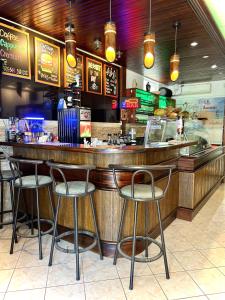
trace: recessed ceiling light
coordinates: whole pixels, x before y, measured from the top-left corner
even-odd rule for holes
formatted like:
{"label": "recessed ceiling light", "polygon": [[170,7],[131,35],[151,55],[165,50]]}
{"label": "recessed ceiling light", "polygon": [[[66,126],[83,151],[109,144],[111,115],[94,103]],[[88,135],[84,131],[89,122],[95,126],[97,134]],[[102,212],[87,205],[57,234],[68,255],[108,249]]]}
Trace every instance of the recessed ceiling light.
{"label": "recessed ceiling light", "polygon": [[196,47],[198,44],[198,42],[194,42],[196,41],[192,42],[190,45],[193,47]]}
{"label": "recessed ceiling light", "polygon": [[216,69],[217,67],[217,65],[215,64],[211,66],[212,69]]}
{"label": "recessed ceiling light", "polygon": [[202,58],[206,59],[210,57],[208,55],[204,55]]}

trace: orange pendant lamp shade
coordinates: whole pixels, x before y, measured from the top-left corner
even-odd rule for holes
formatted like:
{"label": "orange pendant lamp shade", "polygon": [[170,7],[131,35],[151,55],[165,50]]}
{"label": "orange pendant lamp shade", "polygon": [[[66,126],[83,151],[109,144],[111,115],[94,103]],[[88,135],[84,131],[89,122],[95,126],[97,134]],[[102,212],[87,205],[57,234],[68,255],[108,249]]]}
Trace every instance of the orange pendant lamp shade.
{"label": "orange pendant lamp shade", "polygon": [[66,31],[65,33],[65,37],[66,55],[66,59],[68,64],[71,68],[75,68],[77,66],[76,53],[76,37],[74,32]]}
{"label": "orange pendant lamp shade", "polygon": [[149,69],[153,67],[155,59],[154,49],[155,47],[155,33],[146,33],[144,36],[144,66]]}
{"label": "orange pendant lamp shade", "polygon": [[176,81],[179,77],[179,72],[180,56],[177,54],[175,54],[171,56],[170,63],[170,76],[172,82]]}
{"label": "orange pendant lamp shade", "polygon": [[106,23],[104,28],[105,40],[105,56],[107,60],[107,61],[111,63],[115,61],[116,57],[116,26],[114,22],[111,21]]}

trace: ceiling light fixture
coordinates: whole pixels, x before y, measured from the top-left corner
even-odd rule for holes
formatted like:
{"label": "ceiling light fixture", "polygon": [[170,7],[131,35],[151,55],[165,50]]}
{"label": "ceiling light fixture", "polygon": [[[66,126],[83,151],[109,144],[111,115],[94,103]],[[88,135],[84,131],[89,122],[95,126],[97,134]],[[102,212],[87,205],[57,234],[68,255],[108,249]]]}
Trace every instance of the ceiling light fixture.
{"label": "ceiling light fixture", "polygon": [[211,67],[212,69],[216,69],[218,66],[215,64],[214,63]]}
{"label": "ceiling light fixture", "polygon": [[171,56],[170,61],[170,77],[172,82],[176,81],[179,77],[179,71],[180,57],[178,53],[177,55],[177,34],[179,27],[180,29],[181,23],[179,22],[175,22],[173,25],[173,26],[175,29],[175,50],[173,55]]}
{"label": "ceiling light fixture", "polygon": [[153,67],[155,59],[154,49],[155,47],[155,33],[151,32],[151,0],[149,0],[149,22],[148,33],[147,31],[144,35],[144,64],[145,68],[149,69]]}
{"label": "ceiling light fixture", "polygon": [[190,43],[191,47],[196,47],[198,44],[198,42],[194,42],[196,41],[192,42],[191,45]]}
{"label": "ceiling light fixture", "polygon": [[70,12],[69,21],[65,26],[65,39],[66,55],[66,59],[68,64],[71,68],[75,68],[77,64],[76,55],[76,38],[74,25],[72,22],[72,2],[74,2],[74,0],[67,0],[67,1],[69,4],[69,10]]}
{"label": "ceiling light fixture", "polygon": [[110,1],[110,21],[106,23],[104,28],[105,42],[105,56],[108,62],[109,61],[111,63],[115,61],[116,57],[116,25],[113,21],[112,23],[111,12],[112,9],[111,0]]}

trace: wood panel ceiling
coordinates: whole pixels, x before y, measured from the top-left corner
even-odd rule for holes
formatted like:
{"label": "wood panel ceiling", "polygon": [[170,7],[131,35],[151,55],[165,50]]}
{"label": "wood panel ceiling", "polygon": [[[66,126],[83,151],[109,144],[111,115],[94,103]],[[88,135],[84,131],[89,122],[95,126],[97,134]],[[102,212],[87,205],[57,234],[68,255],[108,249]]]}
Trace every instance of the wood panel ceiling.
{"label": "wood panel ceiling", "polygon": [[[150,70],[146,70],[143,66],[143,37],[148,25],[148,0],[112,0],[112,17],[117,26],[117,45],[124,53],[122,59],[119,63],[126,65],[129,69],[161,82],[169,83],[169,60],[174,48],[174,30],[172,27],[173,22],[179,20],[182,24],[178,34],[178,51],[181,57],[181,71],[180,82],[189,82],[221,79],[225,79],[225,58],[224,53],[207,31],[196,15],[190,4],[191,0],[152,0],[152,28],[156,33],[156,61],[154,67]],[[64,40],[64,25],[68,18],[69,12],[69,8],[66,0],[0,0],[0,16],[4,17],[22,24],[59,39]],[[76,0],[73,6],[73,20],[75,24],[78,46],[83,49],[99,55],[103,55],[103,50],[94,51],[93,41],[97,36],[104,42],[103,27],[109,16],[109,0]],[[194,48],[189,47],[192,41],[196,41],[200,44]],[[219,65],[215,71],[210,68],[212,64]],[[209,59],[202,59],[203,55],[209,55]],[[195,0],[194,1],[199,2],[202,0]]]}

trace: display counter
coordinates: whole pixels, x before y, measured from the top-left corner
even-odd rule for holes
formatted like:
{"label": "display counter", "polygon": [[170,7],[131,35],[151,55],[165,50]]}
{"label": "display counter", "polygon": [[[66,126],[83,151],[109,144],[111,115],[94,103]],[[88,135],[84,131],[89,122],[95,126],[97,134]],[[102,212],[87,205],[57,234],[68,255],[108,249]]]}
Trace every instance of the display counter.
{"label": "display counter", "polygon": [[[53,160],[57,162],[76,164],[90,164],[98,167],[90,175],[90,179],[96,186],[96,191],[94,197],[96,205],[98,225],[105,255],[112,255],[113,253],[117,236],[123,202],[118,195],[114,184],[112,172],[108,168],[109,164],[141,165],[152,164],[177,164],[180,157],[180,148],[190,146],[196,142],[184,142],[173,145],[168,145],[161,147],[125,146],[104,146],[92,148],[81,145],[56,143],[40,144],[25,144],[1,142],[0,146],[13,146],[13,155],[27,158],[49,160]],[[165,199],[161,202],[162,216],[165,225],[169,224],[176,216],[179,198],[179,174],[177,169],[172,173],[171,184]],[[91,215],[91,208],[87,197],[78,202],[86,202],[79,206],[79,226],[90,231],[94,231]],[[72,202],[68,199],[64,199],[59,217],[59,224],[64,228],[73,228],[72,209]],[[155,203],[149,203],[150,223],[147,229],[154,235],[158,235],[158,221]],[[125,221],[124,232],[125,236],[132,234],[133,204],[129,203]],[[41,217],[49,217],[50,209],[47,205],[47,193],[44,189],[40,191],[41,213]],[[143,233],[144,227],[144,207],[141,203],[139,213],[137,234]],[[120,172],[119,177],[119,183],[121,186],[129,183],[131,175],[126,172]],[[85,175],[75,171],[67,174],[68,180],[73,180],[80,179]],[[157,179],[157,186],[163,186],[166,181],[165,175],[160,175]],[[43,165],[40,170],[42,174],[50,174],[47,166]],[[24,175],[32,174],[32,170],[28,169],[24,166],[23,171]],[[29,200],[29,192],[25,190],[25,198]],[[141,251],[142,244],[138,245]],[[129,244],[124,246],[129,248]]]}

